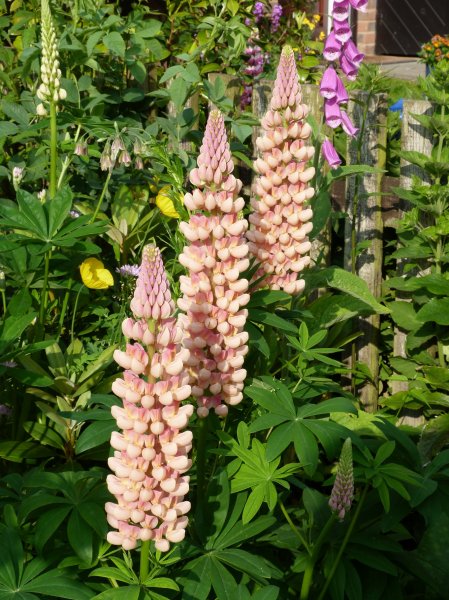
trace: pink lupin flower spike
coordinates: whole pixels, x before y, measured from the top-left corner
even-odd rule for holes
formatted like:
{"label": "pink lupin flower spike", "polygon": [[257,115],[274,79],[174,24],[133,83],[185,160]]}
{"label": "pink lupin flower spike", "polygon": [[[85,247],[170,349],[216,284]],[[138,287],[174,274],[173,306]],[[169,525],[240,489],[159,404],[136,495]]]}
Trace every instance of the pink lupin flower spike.
{"label": "pink lupin flower spike", "polygon": [[151,245],[144,248],[140,270],[131,307],[134,317],[125,319],[122,325],[123,334],[135,343],[127,343],[125,351],[115,350],[114,359],[124,370],[123,377],[113,381],[112,390],[124,403],[120,406],[113,406],[111,411],[121,432],[112,432],[111,442],[114,452],[108,463],[114,474],[107,477],[108,490],[116,497],[116,502],[107,502],[106,509],[108,522],[115,531],[109,532],[107,538],[110,544],[121,545],[126,551],[135,548],[138,542],[153,539],[158,550],[167,552],[171,542],[179,542],[184,538],[190,502],[183,500],[189,489],[189,477],[184,475],[192,463],[188,457],[192,441],[192,432],[184,430],[193,411],[193,405],[180,405],[191,394],[189,375],[185,367],[190,352],[182,346],[183,330],[173,316],[174,307],[167,278],[159,249]]}
{"label": "pink lupin flower spike", "polygon": [[258,174],[254,187],[255,197],[251,202],[253,211],[249,218],[251,228],[247,234],[250,251],[260,266],[254,278],[261,286],[267,285],[272,289],[281,289],[291,294],[299,293],[304,287],[304,281],[298,278],[299,272],[310,263],[310,257],[306,255],[311,246],[307,236],[312,228],[312,210],[305,204],[314,196],[314,189],[307,184],[314,176],[314,168],[306,166],[314,153],[314,148],[305,144],[311,133],[311,128],[304,120],[308,113],[308,107],[301,103],[301,93],[293,50],[286,45],[282,52],[269,110],[261,121],[263,135],[255,140],[261,156],[255,161],[255,169]]}
{"label": "pink lupin flower spike", "polygon": [[232,175],[234,167],[227,138],[222,114],[215,109],[209,116],[196,168],[191,171],[190,180],[194,187],[193,192],[185,195],[184,204],[192,213],[189,222],[181,222],[180,227],[188,242],[179,258],[188,271],[188,275],[181,277],[181,290],[184,296],[178,300],[178,307],[186,313],[183,322],[187,333],[184,343],[191,353],[188,361],[191,377],[192,395],[196,397],[198,405],[197,414],[203,419],[212,408],[219,416],[226,416],[229,405],[237,405],[242,399],[242,393],[246,371],[242,368],[247,349],[248,334],[243,330],[247,316],[247,310],[243,308],[249,300],[247,280],[240,278],[242,272],[249,268],[248,251],[245,236],[248,222],[239,215],[244,206],[244,200],[238,196],[243,183]]}

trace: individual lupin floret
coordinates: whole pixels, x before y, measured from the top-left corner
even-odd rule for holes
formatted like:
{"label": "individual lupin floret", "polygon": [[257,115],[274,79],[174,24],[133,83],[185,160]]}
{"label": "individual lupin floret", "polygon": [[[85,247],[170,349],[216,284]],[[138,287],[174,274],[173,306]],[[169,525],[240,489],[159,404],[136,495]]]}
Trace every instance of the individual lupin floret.
{"label": "individual lupin floret", "polygon": [[192,213],[189,222],[182,222],[179,227],[188,241],[179,259],[189,272],[187,276],[181,277],[181,290],[184,296],[178,300],[178,307],[186,313],[184,320],[186,333],[184,343],[191,353],[187,364],[190,369],[193,396],[197,399],[199,417],[206,417],[212,408],[220,416],[226,416],[229,405],[237,405],[242,399],[242,391],[247,372],[242,368],[247,349],[248,334],[243,330],[248,313],[244,307],[250,299],[247,293],[248,281],[240,276],[249,267],[248,248],[245,238],[248,222],[239,215],[244,206],[244,200],[238,196],[243,183],[232,175],[234,167],[227,138],[222,114],[215,110],[210,113],[196,168],[190,172],[190,181],[196,189],[185,195],[184,204]]}
{"label": "individual lupin floret", "polygon": [[299,293],[304,287],[304,281],[298,278],[298,274],[309,264],[310,258],[307,254],[311,246],[307,236],[312,228],[312,210],[306,203],[314,196],[314,188],[308,184],[314,176],[314,168],[307,165],[314,153],[314,148],[306,144],[312,129],[304,120],[310,110],[301,101],[301,93],[294,54],[290,46],[285,46],[282,51],[269,109],[261,121],[263,135],[255,140],[261,156],[255,161],[255,169],[258,174],[254,187],[255,196],[251,202],[253,211],[249,218],[251,227],[247,234],[249,249],[259,265],[255,280],[261,279],[260,286],[266,285],[273,289],[280,289],[292,294]]}
{"label": "individual lupin floret", "polygon": [[41,71],[41,83],[37,91],[37,95],[41,102],[36,108],[38,116],[45,116],[47,112],[46,104],[53,102],[56,104],[61,100],[65,99],[67,95],[66,90],[62,88],[60,84],[61,76],[59,61],[58,44],[50,8],[49,0],[41,0],[41,44],[42,48]]}
{"label": "individual lupin floret", "polygon": [[354,482],[353,471],[352,448],[351,439],[347,438],[344,443],[342,449],[338,465],[336,477],[329,500],[329,505],[333,512],[337,514],[340,520],[344,519],[346,512],[350,511],[354,495]]}
{"label": "individual lupin floret", "polygon": [[131,308],[135,318],[126,318],[122,325],[123,334],[135,343],[128,343],[125,351],[116,350],[113,357],[124,370],[123,377],[114,381],[112,390],[122,401],[122,406],[112,406],[112,413],[120,430],[111,434],[111,444],[115,452],[108,462],[114,474],[107,477],[108,490],[116,496],[116,502],[107,502],[106,509],[108,522],[115,531],[109,532],[107,539],[111,544],[120,545],[127,550],[133,549],[138,542],[153,539],[158,550],[167,551],[171,543],[183,540],[188,520],[186,515],[190,509],[190,503],[184,499],[189,489],[189,477],[184,475],[191,465],[188,455],[191,449],[192,433],[184,430],[193,411],[193,405],[181,405],[190,395],[189,375],[185,367],[190,352],[182,346],[183,331],[178,322],[172,315],[174,308],[167,279],[159,249],[154,246],[145,246]]}

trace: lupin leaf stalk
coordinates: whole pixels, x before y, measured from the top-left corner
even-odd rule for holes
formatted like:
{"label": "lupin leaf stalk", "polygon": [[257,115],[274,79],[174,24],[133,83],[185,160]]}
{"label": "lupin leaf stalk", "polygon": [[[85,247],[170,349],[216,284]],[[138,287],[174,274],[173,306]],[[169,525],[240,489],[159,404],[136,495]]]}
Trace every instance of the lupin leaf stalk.
{"label": "lupin leaf stalk", "polygon": [[232,175],[234,167],[227,138],[222,114],[214,109],[209,116],[196,168],[191,171],[190,180],[195,188],[192,193],[186,193],[184,200],[185,205],[192,213],[189,222],[180,222],[180,229],[188,241],[179,259],[189,272],[187,276],[181,277],[181,290],[184,296],[178,300],[178,307],[186,313],[184,317],[186,336],[184,343],[191,353],[187,363],[191,373],[192,393],[198,404],[197,415],[202,418],[206,417],[212,408],[218,416],[226,416],[229,405],[237,405],[242,399],[242,391],[247,372],[242,368],[247,349],[248,334],[243,330],[247,316],[247,310],[243,308],[249,300],[247,280],[239,276],[249,267],[248,248],[245,238],[248,222],[239,215],[244,206],[244,200],[238,196],[243,183]]}
{"label": "lupin leaf stalk", "polygon": [[249,218],[251,228],[247,234],[250,252],[259,264],[255,279],[263,278],[260,285],[283,290],[293,295],[303,291],[305,281],[298,279],[298,275],[310,262],[310,257],[306,255],[311,246],[307,236],[312,228],[312,209],[304,204],[314,196],[314,188],[307,184],[314,176],[314,168],[306,165],[313,156],[314,148],[306,144],[312,130],[309,124],[304,122],[309,110],[301,101],[301,93],[294,54],[290,46],[285,46],[282,51],[269,109],[261,121],[262,135],[256,141],[260,154],[254,165],[258,175],[254,187],[255,197],[251,202],[253,211]]}
{"label": "lupin leaf stalk", "polygon": [[127,344],[125,351],[115,350],[114,360],[125,369],[123,376],[113,383],[112,390],[123,402],[123,406],[113,406],[112,413],[122,431],[111,433],[111,445],[115,451],[108,464],[115,474],[107,477],[108,490],[116,496],[117,502],[106,503],[107,521],[116,531],[109,532],[107,539],[111,544],[120,545],[126,550],[134,549],[139,541],[154,540],[156,548],[161,551],[168,551],[171,542],[180,542],[184,537],[188,519],[186,515],[190,509],[190,502],[183,500],[189,489],[189,477],[183,474],[192,466],[188,454],[191,448],[192,433],[184,430],[193,411],[193,405],[180,403],[190,396],[189,376],[185,366],[190,352],[181,345],[183,332],[177,320],[172,317],[174,305],[159,249],[151,245],[144,247],[142,261],[131,306],[134,317],[125,319],[122,325],[124,335],[135,342]]}

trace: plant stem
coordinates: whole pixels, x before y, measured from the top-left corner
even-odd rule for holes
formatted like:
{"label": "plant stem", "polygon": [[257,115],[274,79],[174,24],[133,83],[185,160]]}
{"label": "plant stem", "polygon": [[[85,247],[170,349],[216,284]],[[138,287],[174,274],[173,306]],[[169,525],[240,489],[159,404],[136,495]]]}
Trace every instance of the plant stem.
{"label": "plant stem", "polygon": [[323,588],[317,600],[323,600],[326,592],[330,584],[338,566],[342,556],[349,541],[353,531],[356,524],[366,497],[368,490],[368,485],[366,485],[363,490],[360,499],[353,517],[340,547],[336,558],[327,577]]}
{"label": "plant stem", "polygon": [[314,546],[311,558],[309,559],[305,570],[301,589],[300,600],[307,600],[309,596],[311,585],[313,581],[313,574],[316,563],[319,557],[320,550],[323,543],[327,537],[329,532],[333,527],[336,520],[336,516],[333,512],[322,530]]}
{"label": "plant stem", "polygon": [[70,343],[73,344],[74,340],[74,336],[75,318],[78,306],[79,297],[84,285],[81,285],[76,297],[74,306],[73,311],[71,324],[70,337]]}
{"label": "plant stem", "polygon": [[43,329],[44,327],[45,316],[48,300],[48,289],[49,269],[51,254],[51,250],[49,250],[45,253],[44,272],[44,277],[42,291],[40,310],[39,317],[39,322]]}
{"label": "plant stem", "polygon": [[[64,160],[59,177],[57,183],[57,190],[61,187],[65,174],[69,166],[72,161],[72,159],[73,153],[71,156],[67,155]],[[78,125],[77,130],[74,137],[74,143],[76,146],[81,130],[81,125]]]}
{"label": "plant stem", "polygon": [[149,572],[149,559],[150,541],[148,540],[142,542],[141,546],[140,563],[140,571],[139,578],[141,585],[145,582],[148,576]]}
{"label": "plant stem", "polygon": [[281,509],[290,527],[295,534],[299,539],[307,552],[311,556],[312,554],[310,548],[302,534],[293,522],[284,505],[280,497],[278,501]]}
{"label": "plant stem", "polygon": [[50,167],[49,190],[49,198],[52,199],[56,193],[57,185],[57,137],[57,118],[56,105],[54,101],[50,101]]}
{"label": "plant stem", "polygon": [[208,421],[208,417],[199,419],[198,428],[198,438],[196,462],[197,482],[197,492],[196,496],[197,500],[197,510],[200,509],[199,513],[203,518],[206,497],[205,499],[206,467],[206,449],[207,443]]}
{"label": "plant stem", "polygon": [[101,193],[96,207],[94,212],[90,221],[90,224],[94,222],[97,216],[104,198],[106,192],[111,178],[112,173],[112,169],[110,169],[107,176]]}

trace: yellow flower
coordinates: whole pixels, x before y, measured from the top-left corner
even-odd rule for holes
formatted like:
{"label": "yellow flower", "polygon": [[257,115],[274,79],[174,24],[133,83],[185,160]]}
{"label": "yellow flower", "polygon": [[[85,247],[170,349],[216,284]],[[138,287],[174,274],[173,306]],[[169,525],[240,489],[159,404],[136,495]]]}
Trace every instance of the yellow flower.
{"label": "yellow flower", "polygon": [[80,272],[82,281],[85,286],[92,289],[106,289],[114,284],[113,277],[109,270],[105,269],[102,262],[95,258],[87,258],[80,266]]}
{"label": "yellow flower", "polygon": [[319,22],[321,18],[319,14],[315,14],[314,13],[313,18],[316,22]]}
{"label": "yellow flower", "polygon": [[319,35],[319,38],[317,38],[321,41],[325,39],[326,37],[326,33],[323,31],[321,31]]}
{"label": "yellow flower", "polygon": [[166,216],[170,218],[181,218],[177,211],[172,200],[169,195],[170,186],[165,186],[160,189],[155,201],[156,204],[161,212]]}

